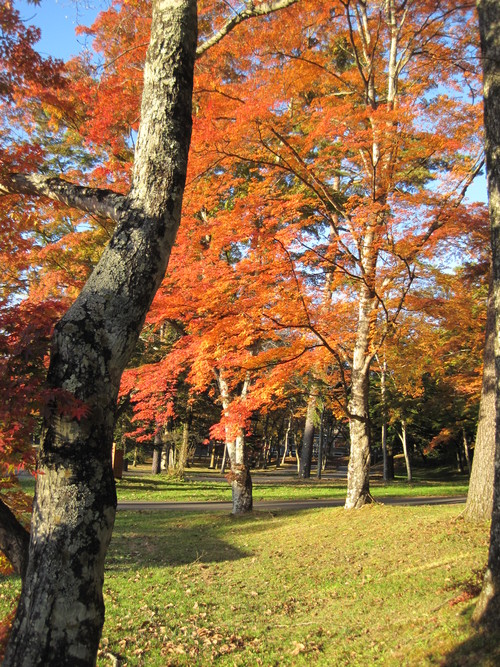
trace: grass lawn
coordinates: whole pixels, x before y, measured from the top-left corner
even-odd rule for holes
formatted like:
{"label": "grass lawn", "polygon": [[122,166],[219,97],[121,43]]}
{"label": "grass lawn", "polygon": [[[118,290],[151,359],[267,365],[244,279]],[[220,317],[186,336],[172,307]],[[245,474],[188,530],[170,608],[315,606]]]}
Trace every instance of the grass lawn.
{"label": "grass lawn", "polygon": [[[200,467],[187,469],[188,481],[181,481],[164,474],[154,475],[149,472],[150,466],[143,465],[136,473],[132,468],[121,480],[117,480],[117,493],[119,501],[161,501],[176,502],[231,501],[231,486],[219,473]],[[255,470],[251,472],[255,480],[253,492],[255,501],[276,500],[344,498],[346,493],[346,480],[327,478],[318,481],[314,476],[307,480],[298,480],[294,466],[289,466],[284,477],[281,477],[282,469]],[[446,496],[467,495],[468,481],[465,476],[451,473],[448,468],[415,467],[413,483],[408,484],[403,474],[397,474],[394,481],[386,484],[376,476],[371,481],[371,492],[375,499],[387,496]],[[34,494],[34,479],[23,475],[20,479],[21,485],[27,493]],[[402,467],[399,461],[398,471]]]}
{"label": "grass lawn", "polygon": [[[320,665],[331,667],[427,665],[486,667],[500,664],[500,637],[480,637],[470,625],[470,616],[479,587],[488,544],[488,525],[470,526],[457,517],[459,510],[452,506],[403,507],[371,506],[349,513],[340,508],[281,513],[259,513],[237,520],[224,513],[119,512],[107,562],[105,590],[107,612],[98,665],[106,667],[118,656],[121,667],[230,666]],[[6,578],[0,584],[0,609],[6,612],[20,586],[16,578]]]}
{"label": "grass lawn", "polygon": [[[136,475],[132,473],[117,481],[117,492],[119,500],[186,502],[193,501],[231,501],[231,487],[223,478],[196,480],[197,473],[190,472],[191,480],[181,481],[170,478],[164,474],[158,475],[146,474]],[[273,471],[259,476],[259,481],[254,483],[253,495],[255,501],[301,499],[344,498],[346,493],[346,481],[342,479],[335,480],[329,479],[319,480],[312,478],[308,480],[290,479],[278,482],[273,480]],[[375,480],[371,481],[371,492],[376,499],[385,496],[442,496],[466,495],[468,487],[467,481],[463,479],[440,478],[436,479],[417,479],[410,485],[401,477],[388,484]]]}

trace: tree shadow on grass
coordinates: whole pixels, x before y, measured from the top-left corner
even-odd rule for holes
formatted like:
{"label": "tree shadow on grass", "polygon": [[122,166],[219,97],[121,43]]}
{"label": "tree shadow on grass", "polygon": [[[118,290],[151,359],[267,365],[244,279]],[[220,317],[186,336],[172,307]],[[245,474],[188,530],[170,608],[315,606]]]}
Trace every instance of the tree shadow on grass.
{"label": "tree shadow on grass", "polygon": [[147,567],[179,566],[196,562],[201,563],[212,563],[238,560],[252,554],[230,544],[223,538],[218,523],[214,521],[210,524],[207,515],[201,517],[192,515],[188,517],[164,512],[144,512],[133,512],[126,516],[120,515],[114,531],[106,562],[107,569],[113,571],[127,569],[135,562]]}
{"label": "tree shadow on grass", "polygon": [[[485,628],[476,628],[475,632],[465,641],[458,645],[450,652],[445,656],[440,656],[440,660],[433,661],[433,664],[438,664],[442,667],[494,667],[500,664],[500,628],[489,629]],[[468,609],[463,612],[464,621],[472,626],[471,618],[474,605],[471,605]],[[429,657],[435,658],[438,656],[430,656]]]}
{"label": "tree shadow on grass", "polygon": [[179,566],[194,563],[214,563],[237,560],[255,555],[252,550],[235,546],[226,539],[225,534],[243,531],[248,534],[253,534],[268,528],[270,521],[278,527],[281,515],[288,517],[294,512],[279,513],[257,512],[241,517],[235,518],[230,515],[218,513],[190,513],[142,511],[120,513],[117,519],[106,561],[106,570],[117,571],[128,569],[135,563],[148,567],[158,567]]}

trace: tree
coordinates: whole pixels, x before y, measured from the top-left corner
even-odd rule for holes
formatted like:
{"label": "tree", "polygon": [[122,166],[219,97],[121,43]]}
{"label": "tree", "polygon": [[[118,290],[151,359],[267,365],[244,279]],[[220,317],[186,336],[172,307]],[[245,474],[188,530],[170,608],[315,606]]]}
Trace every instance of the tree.
{"label": "tree", "polygon": [[[102,143],[89,135],[87,139],[102,159],[102,168],[94,169],[93,177],[104,185],[114,183],[116,190],[79,185],[47,173],[54,164],[41,167],[42,173],[33,172],[41,159],[4,160],[0,191],[14,204],[20,196],[63,204],[94,218],[110,240],[72,307],[57,324],[52,339],[40,456],[27,571],[18,610],[4,664],[93,665],[103,621],[102,583],[104,558],[114,522],[116,499],[110,456],[120,378],[134,348],[148,308],[163,277],[179,223],[191,129],[193,67],[196,54],[196,10],[195,1],[154,0],[152,20],[138,21],[142,35],[151,33],[143,79],[127,99],[127,112],[137,99],[137,90],[142,89],[142,106],[132,174],[129,187],[130,141]],[[218,13],[211,6],[202,33],[211,37],[198,48],[199,55],[243,21],[292,4],[296,0],[280,0],[248,7],[236,15],[228,8]],[[87,69],[79,62],[69,67],[73,81],[80,82],[81,100],[76,86],[72,89],[76,111],[84,115],[87,100],[82,93],[96,89],[86,85]],[[111,168],[124,161],[121,183],[113,180]],[[129,3],[144,10],[149,3]],[[71,127],[75,131],[77,120],[69,118]],[[88,160],[87,169],[95,167],[95,161]],[[87,257],[89,271],[94,261]],[[116,62],[125,54],[117,53]]]}
{"label": "tree", "polygon": [[497,0],[479,0],[477,4],[481,42],[483,73],[483,83],[485,138],[489,207],[492,241],[493,294],[496,321],[495,354],[496,380],[496,417],[495,440],[496,444],[493,500],[488,565],[481,593],[472,618],[486,627],[497,628],[500,615],[500,427],[500,352],[498,336],[500,317],[500,121],[500,9]]}
{"label": "tree", "polygon": [[[220,81],[210,102],[212,111],[211,138],[217,149],[212,151],[214,190],[221,191],[226,184],[230,205],[214,214],[228,228],[244,222],[259,229],[260,257],[266,256],[265,271],[274,273],[261,318],[275,335],[299,331],[303,355],[322,345],[344,379],[346,415],[350,423],[351,451],[346,508],[356,508],[369,501],[370,434],[368,404],[369,380],[373,360],[388,333],[396,327],[406,296],[419,272],[420,263],[434,253],[442,253],[446,234],[453,235],[457,219],[466,215],[462,197],[480,165],[478,105],[452,91],[474,89],[476,81],[470,25],[474,20],[471,8],[450,3],[347,2],[299,4],[289,13],[285,36],[280,25],[280,38],[249,31],[230,51],[226,43],[226,77]],[[253,175],[241,204],[231,193],[245,169]],[[327,292],[329,308],[318,307]],[[465,55],[457,68],[456,50]]]}
{"label": "tree", "polygon": [[[128,195],[78,186],[52,176],[25,173],[2,175],[2,194],[43,196],[113,220],[116,224],[115,233],[80,295],[56,326],[52,342],[47,384],[53,392],[44,419],[42,445],[39,460],[27,571],[4,665],[94,665],[104,614],[102,591],[104,558],[112,529],[117,501],[110,462],[116,404],[121,374],[131,355],[152,298],[162,278],[179,223],[191,127],[191,96],[196,43],[196,5],[192,0],[179,3],[159,0],[154,3],[150,46],[145,70],[140,129],[137,142],[132,187]],[[68,393],[86,406],[78,416],[61,409],[60,392]]]}

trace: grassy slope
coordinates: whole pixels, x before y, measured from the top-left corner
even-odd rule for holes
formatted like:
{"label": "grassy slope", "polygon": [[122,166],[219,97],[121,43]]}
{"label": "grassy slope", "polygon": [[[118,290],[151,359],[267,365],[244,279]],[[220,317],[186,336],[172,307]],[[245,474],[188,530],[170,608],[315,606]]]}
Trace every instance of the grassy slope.
{"label": "grassy slope", "polygon": [[[471,527],[458,518],[456,507],[402,507],[372,506],[350,514],[340,508],[281,514],[258,513],[238,521],[224,514],[140,513],[120,512],[109,553],[105,586],[107,614],[98,666],[111,665],[111,655],[120,656],[122,667],[131,666],[277,665],[370,666],[472,665],[484,667],[500,664],[500,637],[484,638],[476,635],[469,621],[487,552],[488,526]],[[16,579],[4,579],[0,589],[0,607],[5,611],[19,586]]]}

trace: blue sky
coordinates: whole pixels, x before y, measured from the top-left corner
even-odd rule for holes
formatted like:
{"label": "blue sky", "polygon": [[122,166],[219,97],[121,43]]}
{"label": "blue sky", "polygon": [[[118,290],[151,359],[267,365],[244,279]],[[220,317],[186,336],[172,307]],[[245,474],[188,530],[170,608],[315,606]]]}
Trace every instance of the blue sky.
{"label": "blue sky", "polygon": [[36,48],[41,53],[63,59],[67,59],[76,54],[83,48],[85,41],[83,35],[77,38],[75,34],[76,25],[91,25],[99,10],[107,7],[110,3],[106,0],[42,0],[38,6],[29,3],[25,0],[17,0],[14,5],[20,12],[23,19],[28,23],[40,27],[42,32],[42,37]]}

